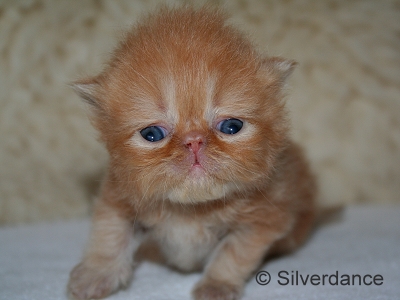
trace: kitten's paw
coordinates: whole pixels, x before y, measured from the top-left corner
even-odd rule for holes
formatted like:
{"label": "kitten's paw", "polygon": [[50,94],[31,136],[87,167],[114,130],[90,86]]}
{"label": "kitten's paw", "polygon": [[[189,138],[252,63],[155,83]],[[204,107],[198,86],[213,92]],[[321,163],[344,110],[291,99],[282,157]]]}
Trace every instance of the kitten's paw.
{"label": "kitten's paw", "polygon": [[74,299],[98,299],[103,298],[115,291],[121,286],[126,286],[131,278],[132,270],[131,266],[120,268],[113,267],[109,268],[92,266],[83,262],[79,264],[71,271],[70,278],[68,285],[68,291],[70,296]]}
{"label": "kitten's paw", "polygon": [[193,291],[193,295],[195,300],[238,300],[240,297],[240,288],[226,283],[217,281],[206,280],[198,283]]}

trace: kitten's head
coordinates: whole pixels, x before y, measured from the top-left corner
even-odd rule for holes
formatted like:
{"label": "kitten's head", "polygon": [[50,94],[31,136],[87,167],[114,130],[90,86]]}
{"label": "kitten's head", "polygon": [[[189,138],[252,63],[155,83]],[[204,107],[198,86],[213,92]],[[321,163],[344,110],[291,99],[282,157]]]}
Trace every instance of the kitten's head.
{"label": "kitten's head", "polygon": [[222,198],[236,192],[244,193],[264,183],[275,166],[276,157],[284,148],[287,135],[282,89],[286,78],[291,72],[296,63],[279,58],[264,58],[256,52],[250,42],[234,29],[226,24],[226,19],[221,13],[206,9],[196,10],[185,8],[171,11],[165,9],[134,28],[116,50],[109,65],[99,76],[75,83],[74,88],[91,106],[94,124],[98,128],[110,154],[110,171],[114,179],[125,183],[124,187],[132,190],[139,199],[168,199],[174,202],[187,203],[206,201]]}

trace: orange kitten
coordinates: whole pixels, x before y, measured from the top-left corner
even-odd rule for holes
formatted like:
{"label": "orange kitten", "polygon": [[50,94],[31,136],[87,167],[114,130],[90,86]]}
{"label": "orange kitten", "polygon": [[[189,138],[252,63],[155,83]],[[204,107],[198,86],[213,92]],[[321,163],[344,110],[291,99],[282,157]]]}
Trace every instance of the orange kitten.
{"label": "orange kitten", "polygon": [[94,124],[98,129],[110,155],[110,165],[93,217],[93,225],[88,248],[81,263],[74,268],[70,275],[69,292],[77,299],[101,298],[128,284],[132,275],[133,254],[142,240],[151,239],[159,245],[167,263],[184,271],[204,268],[203,279],[193,288],[194,299],[239,299],[246,281],[258,267],[267,254],[292,250],[304,241],[314,222],[315,210],[314,202],[315,184],[301,151],[289,138],[286,112],[283,103],[285,81],[295,67],[295,62],[275,57],[262,57],[241,33],[226,24],[226,18],[219,12],[204,8],[199,10],[186,7],[174,10],[163,9],[137,26],[118,47],[106,69],[99,76],[75,83],[75,89],[91,106]]}

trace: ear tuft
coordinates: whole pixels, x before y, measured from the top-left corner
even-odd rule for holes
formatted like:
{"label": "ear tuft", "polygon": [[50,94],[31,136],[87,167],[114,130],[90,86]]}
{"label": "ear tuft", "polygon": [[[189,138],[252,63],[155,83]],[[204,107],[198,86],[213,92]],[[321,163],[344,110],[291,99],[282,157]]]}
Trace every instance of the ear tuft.
{"label": "ear tuft", "polygon": [[70,85],[79,96],[89,104],[97,108],[100,108],[100,106],[98,98],[98,92],[100,88],[100,85],[96,79],[89,78],[91,79],[89,79],[84,80],[75,82],[71,84]]}
{"label": "ear tuft", "polygon": [[273,74],[277,76],[281,82],[285,82],[287,79],[292,73],[294,69],[298,64],[297,62],[293,60],[289,60],[279,57],[271,57],[264,60],[264,66]]}

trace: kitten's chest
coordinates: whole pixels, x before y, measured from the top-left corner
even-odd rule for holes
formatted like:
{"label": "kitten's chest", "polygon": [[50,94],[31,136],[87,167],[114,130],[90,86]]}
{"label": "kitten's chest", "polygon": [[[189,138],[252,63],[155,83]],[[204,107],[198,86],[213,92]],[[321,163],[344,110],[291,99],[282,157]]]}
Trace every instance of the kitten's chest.
{"label": "kitten's chest", "polygon": [[226,234],[228,230],[228,226],[220,222],[203,219],[192,219],[176,216],[170,216],[151,227],[150,234],[159,244],[161,249],[169,263],[183,270],[188,271],[201,267],[206,261],[208,257],[217,245]]}

